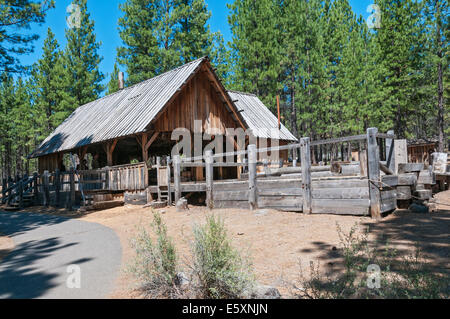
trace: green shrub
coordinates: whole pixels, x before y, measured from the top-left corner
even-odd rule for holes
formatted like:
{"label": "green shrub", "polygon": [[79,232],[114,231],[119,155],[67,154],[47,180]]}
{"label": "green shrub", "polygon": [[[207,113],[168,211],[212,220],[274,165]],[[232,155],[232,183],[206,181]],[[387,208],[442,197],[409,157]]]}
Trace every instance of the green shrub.
{"label": "green shrub", "polygon": [[194,226],[193,259],[192,269],[195,280],[195,286],[191,287],[196,291],[197,298],[208,299],[221,299],[240,298],[245,297],[246,292],[252,291],[254,281],[251,271],[251,265],[248,258],[244,257],[235,249],[232,246],[222,219],[213,215],[208,217],[205,226]]}
{"label": "green shrub", "polygon": [[167,229],[159,214],[154,212],[154,219],[151,225],[156,240],[154,241],[149,233],[143,227],[138,233],[137,237],[132,240],[132,245],[136,252],[136,256],[133,264],[130,270],[133,275],[138,279],[145,294],[151,297],[157,297],[174,298],[178,292],[175,284],[177,273],[177,256],[174,244],[167,233]]}
{"label": "green shrub", "polygon": [[[340,241],[343,270],[338,272],[330,273],[321,272],[317,263],[311,262],[310,267],[310,275],[308,279],[301,272],[299,288],[295,287],[296,295],[301,298],[322,299],[332,299],[355,298],[364,299],[383,298],[390,299],[445,298],[449,297],[448,291],[449,283],[448,277],[440,276],[432,272],[428,265],[424,262],[418,249],[413,256],[399,257],[396,251],[390,248],[388,242],[381,251],[376,248],[372,248],[369,242],[367,233],[358,234],[356,225],[348,234],[344,234],[338,224],[338,230]],[[367,282],[369,278],[368,265],[376,265],[381,269],[380,288],[369,289]]]}

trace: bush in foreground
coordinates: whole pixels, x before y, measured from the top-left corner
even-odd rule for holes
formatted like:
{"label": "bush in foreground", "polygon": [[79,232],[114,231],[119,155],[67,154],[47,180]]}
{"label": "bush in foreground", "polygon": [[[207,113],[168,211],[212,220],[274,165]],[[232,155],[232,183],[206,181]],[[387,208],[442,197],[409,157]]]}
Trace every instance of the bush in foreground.
{"label": "bush in foreground", "polygon": [[192,248],[193,254],[193,263],[191,267],[193,274],[193,288],[197,298],[208,299],[224,299],[243,298],[253,289],[254,281],[251,269],[251,265],[248,258],[244,257],[235,249],[232,246],[225,227],[223,220],[219,217],[213,215],[208,217],[205,225],[201,226],[198,225],[194,227],[194,240]]}
{"label": "bush in foreground", "polygon": [[143,227],[138,233],[137,237],[133,239],[132,246],[136,252],[136,256],[133,264],[129,271],[138,279],[141,284],[141,289],[148,297],[155,298],[175,298],[178,294],[178,290],[176,285],[177,271],[177,256],[174,244],[168,235],[166,226],[158,213],[154,213],[154,219],[151,228],[154,234],[155,240],[150,235]]}

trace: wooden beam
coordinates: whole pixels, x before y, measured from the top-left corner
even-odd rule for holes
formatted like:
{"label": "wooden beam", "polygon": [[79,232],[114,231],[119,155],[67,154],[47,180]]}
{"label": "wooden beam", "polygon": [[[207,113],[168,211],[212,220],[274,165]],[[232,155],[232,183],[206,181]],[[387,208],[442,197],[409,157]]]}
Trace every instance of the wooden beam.
{"label": "wooden beam", "polygon": [[213,165],[214,161],[213,156],[213,151],[209,150],[205,152],[206,172],[206,194],[207,192],[206,200],[206,204],[207,206],[211,211],[214,207],[213,186]]}
{"label": "wooden beam", "polygon": [[368,170],[369,181],[370,197],[370,210],[372,218],[377,220],[381,220],[381,205],[380,182],[380,160],[379,149],[377,143],[377,138],[378,128],[369,128],[367,131],[367,140]]}
{"label": "wooden beam", "polygon": [[302,177],[303,199],[303,212],[307,214],[312,214],[312,199],[311,176],[311,172],[310,143],[310,138],[302,138],[301,141],[301,159]]}
{"label": "wooden beam", "polygon": [[249,178],[248,182],[249,192],[249,201],[250,209],[253,210],[257,209],[257,188],[256,181],[257,173],[256,169],[257,163],[257,156],[256,145],[253,145],[253,144],[248,146],[248,150],[249,154],[248,153],[249,171]]}

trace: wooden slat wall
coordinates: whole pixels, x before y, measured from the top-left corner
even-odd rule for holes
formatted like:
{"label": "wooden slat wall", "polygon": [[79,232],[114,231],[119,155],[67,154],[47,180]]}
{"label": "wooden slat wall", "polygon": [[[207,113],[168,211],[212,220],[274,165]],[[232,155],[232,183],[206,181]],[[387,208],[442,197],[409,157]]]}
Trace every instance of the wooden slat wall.
{"label": "wooden slat wall", "polygon": [[215,91],[215,87],[209,82],[208,77],[202,76],[200,73],[187,84],[185,88],[168,108],[154,124],[155,130],[162,132],[171,132],[178,128],[185,128],[194,132],[194,120],[201,120],[204,132],[213,135],[219,134],[224,135],[227,128],[236,128],[238,125],[230,114],[218,95]]}

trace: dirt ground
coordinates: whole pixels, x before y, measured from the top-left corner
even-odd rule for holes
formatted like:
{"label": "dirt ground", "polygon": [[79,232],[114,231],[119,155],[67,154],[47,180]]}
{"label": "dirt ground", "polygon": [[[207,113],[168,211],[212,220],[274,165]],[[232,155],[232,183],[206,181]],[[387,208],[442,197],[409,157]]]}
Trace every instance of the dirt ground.
{"label": "dirt ground", "polygon": [[[268,210],[255,211],[230,209],[215,210],[214,214],[221,216],[224,220],[235,247],[249,254],[253,262],[256,277],[259,283],[277,287],[285,295],[289,294],[287,283],[294,282],[298,279],[301,267],[307,274],[311,261],[318,262],[321,268],[325,267],[329,270],[337,265],[340,257],[335,248],[340,246],[337,224],[347,234],[356,224],[360,231],[368,228],[372,242],[386,243],[387,239],[390,246],[396,249],[400,255],[413,253],[418,246],[436,271],[448,275],[450,244],[450,191],[436,195],[440,211],[429,214],[414,214],[406,210],[400,210],[384,218],[381,223],[376,223],[369,218],[329,215],[306,215]],[[153,219],[152,209],[133,206],[126,206],[103,211],[90,213],[85,215],[72,214],[68,216],[83,220],[102,224],[115,230],[121,240],[123,251],[123,271],[110,298],[141,298],[135,290],[135,281],[125,271],[132,260],[134,253],[130,243],[140,226],[148,227]],[[190,211],[179,213],[173,208],[159,209],[170,235],[174,240],[182,262],[190,259],[190,249],[193,225],[204,222],[206,215],[211,213],[204,207],[190,207]],[[59,211],[38,209],[42,213],[58,214],[67,216],[63,210]]]}
{"label": "dirt ground", "polygon": [[9,252],[13,250],[15,245],[14,244],[13,240],[11,238],[4,236],[0,233],[0,261],[1,261],[3,257],[7,255]]}

